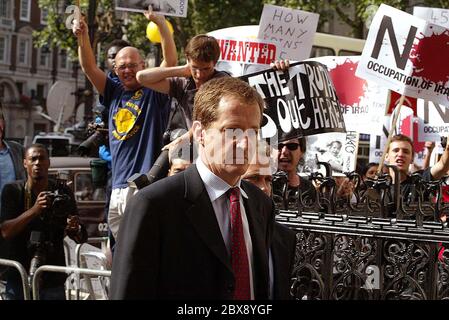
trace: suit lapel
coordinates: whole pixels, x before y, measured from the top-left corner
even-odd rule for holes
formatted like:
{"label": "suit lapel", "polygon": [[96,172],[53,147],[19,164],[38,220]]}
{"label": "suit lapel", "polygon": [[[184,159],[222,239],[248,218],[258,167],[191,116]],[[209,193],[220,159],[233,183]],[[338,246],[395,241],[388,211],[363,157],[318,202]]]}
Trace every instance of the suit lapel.
{"label": "suit lapel", "polygon": [[192,206],[186,210],[186,214],[197,232],[202,239],[209,248],[226,267],[232,272],[232,268],[224,242],[209,196],[199,175],[195,165],[191,165],[185,172],[185,198],[192,202]]}

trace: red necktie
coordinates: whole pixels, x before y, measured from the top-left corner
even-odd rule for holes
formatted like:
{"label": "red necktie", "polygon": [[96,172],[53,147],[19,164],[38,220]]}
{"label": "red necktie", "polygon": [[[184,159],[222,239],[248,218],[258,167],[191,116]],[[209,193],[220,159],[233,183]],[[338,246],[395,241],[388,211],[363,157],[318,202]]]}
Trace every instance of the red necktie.
{"label": "red necktie", "polygon": [[249,267],[247,252],[245,243],[241,213],[240,208],[240,192],[239,188],[233,188],[229,190],[231,222],[231,261],[233,272],[234,270],[235,283],[234,300],[251,300],[250,288]]}

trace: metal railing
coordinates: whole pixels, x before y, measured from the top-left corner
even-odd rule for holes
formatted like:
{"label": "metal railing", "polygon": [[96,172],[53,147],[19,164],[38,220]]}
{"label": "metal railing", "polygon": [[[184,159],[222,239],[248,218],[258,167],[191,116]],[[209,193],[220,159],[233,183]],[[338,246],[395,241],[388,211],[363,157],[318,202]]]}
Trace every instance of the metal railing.
{"label": "metal railing", "polygon": [[25,269],[22,264],[16,261],[12,260],[4,259],[0,259],[0,265],[11,267],[17,269],[20,275],[22,283],[23,294],[24,300],[30,300],[30,287],[28,283],[28,275]]}
{"label": "metal railing", "polygon": [[47,272],[68,273],[66,274],[74,273],[78,275],[82,274],[87,275],[109,277],[111,276],[111,271],[105,270],[96,270],[83,268],[71,267],[67,267],[47,265],[43,265],[37,269],[32,280],[32,284],[33,300],[39,300],[39,281],[40,277],[43,272]]}

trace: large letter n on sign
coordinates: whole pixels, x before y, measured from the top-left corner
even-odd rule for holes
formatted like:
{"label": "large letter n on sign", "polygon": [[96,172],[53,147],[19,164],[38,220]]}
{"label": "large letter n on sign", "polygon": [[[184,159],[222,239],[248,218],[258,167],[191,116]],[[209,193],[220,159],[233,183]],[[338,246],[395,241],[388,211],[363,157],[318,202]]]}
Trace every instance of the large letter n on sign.
{"label": "large letter n on sign", "polygon": [[377,59],[379,55],[382,44],[386,31],[388,32],[396,64],[397,67],[404,70],[409,57],[410,53],[417,30],[417,28],[412,25],[409,31],[402,55],[400,53],[397,41],[392,22],[391,17],[387,16],[383,16],[380,26],[372,53],[371,57]]}

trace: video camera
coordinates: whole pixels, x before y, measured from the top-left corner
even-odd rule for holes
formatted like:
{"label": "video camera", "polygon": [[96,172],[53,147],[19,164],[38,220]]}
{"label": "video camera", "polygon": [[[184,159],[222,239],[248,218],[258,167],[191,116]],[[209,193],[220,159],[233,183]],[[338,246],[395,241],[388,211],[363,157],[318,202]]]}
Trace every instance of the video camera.
{"label": "video camera", "polygon": [[108,129],[107,122],[104,121],[105,115],[105,110],[104,106],[99,105],[94,110],[95,116],[95,120],[88,124],[87,134],[88,138],[81,143],[78,148],[78,151],[81,156],[85,156],[97,152],[99,147],[108,143]]}
{"label": "video camera", "polygon": [[[152,183],[166,176],[170,166],[169,155],[169,150],[163,150],[152,166],[148,173],[144,174],[140,173],[133,174],[127,181],[129,187],[133,188],[137,188],[139,190]],[[176,129],[172,131],[167,129],[163,136],[163,141],[164,145],[165,145],[175,140],[183,135],[187,131],[184,129]]]}

